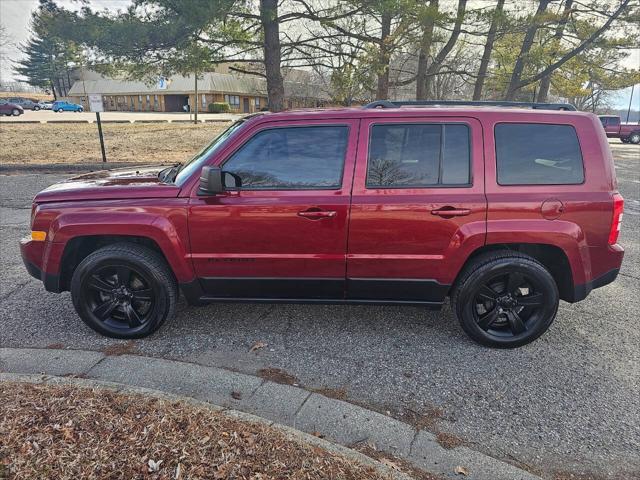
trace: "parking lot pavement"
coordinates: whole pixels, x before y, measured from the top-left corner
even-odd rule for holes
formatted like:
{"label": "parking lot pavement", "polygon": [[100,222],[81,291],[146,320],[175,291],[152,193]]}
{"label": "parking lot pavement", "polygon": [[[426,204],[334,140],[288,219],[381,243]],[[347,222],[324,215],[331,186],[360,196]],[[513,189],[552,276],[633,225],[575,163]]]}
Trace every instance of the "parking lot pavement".
{"label": "parking lot pavement", "polygon": [[[33,111],[29,110],[25,110],[24,114],[17,117],[10,117],[0,116],[0,123],[5,122],[38,122],[61,121],[83,121],[92,122],[97,118],[94,112],[65,112],[59,113],[48,110]],[[193,118],[193,114],[178,112],[121,112],[112,111],[101,113],[101,121],[187,121]],[[226,113],[215,114],[199,112],[198,117],[199,120],[214,120],[225,121],[234,120],[244,115],[242,114]]]}
{"label": "parking lot pavement", "polygon": [[[129,343],[102,338],[77,319],[68,293],[57,295],[45,292],[40,283],[28,277],[20,260],[17,241],[28,229],[29,208],[33,193],[62,177],[54,175],[20,175],[0,177],[0,254],[2,265],[0,288],[0,347],[39,347],[101,350],[118,345],[120,351],[181,360],[253,374],[270,367],[270,375],[288,373],[292,382],[328,395],[341,397],[441,433],[441,437],[464,441],[469,447],[529,469],[550,478],[573,475],[577,478],[636,478],[640,477],[640,329],[637,324],[640,307],[640,148],[612,142],[620,190],[627,201],[621,237],[627,255],[616,283],[593,292],[584,302],[572,305],[563,303],[552,329],[533,344],[510,351],[485,349],[467,340],[448,307],[437,313],[417,307],[217,304],[196,308],[180,303],[176,318],[150,338]],[[268,345],[250,354],[251,346],[258,340]]]}

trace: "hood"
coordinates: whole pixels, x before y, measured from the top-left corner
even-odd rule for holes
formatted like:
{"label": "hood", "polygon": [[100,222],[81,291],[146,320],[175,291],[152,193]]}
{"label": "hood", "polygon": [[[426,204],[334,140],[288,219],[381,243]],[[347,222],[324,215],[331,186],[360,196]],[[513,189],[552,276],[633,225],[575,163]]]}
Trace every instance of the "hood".
{"label": "hood", "polygon": [[146,166],[148,167],[128,168],[98,171],[77,176],[52,185],[36,195],[34,202],[38,203],[47,202],[81,200],[102,200],[136,198],[172,198],[178,195],[180,188],[175,185],[161,183],[158,179],[158,173],[167,166]]}

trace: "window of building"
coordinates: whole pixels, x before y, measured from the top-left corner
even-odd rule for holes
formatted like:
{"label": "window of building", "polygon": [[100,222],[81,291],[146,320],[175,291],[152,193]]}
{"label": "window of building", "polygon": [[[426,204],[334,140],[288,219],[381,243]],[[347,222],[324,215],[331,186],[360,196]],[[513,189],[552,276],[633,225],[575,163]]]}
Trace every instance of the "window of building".
{"label": "window of building", "polygon": [[110,107],[114,107],[114,98],[111,96],[109,96],[109,103]]}
{"label": "window of building", "polygon": [[206,109],[207,105],[207,103],[206,94],[202,94],[201,99],[203,109]]}
{"label": "window of building", "polygon": [[500,185],[517,185],[524,184],[543,185],[566,184],[581,184],[584,180],[583,161],[577,135],[575,129],[569,125],[531,124],[508,124],[504,123],[496,125],[495,130],[496,157],[497,167],[497,180]]}
{"label": "window of building", "polygon": [[258,110],[261,108],[260,98],[259,97],[255,97],[254,100],[254,107],[257,111]]}
{"label": "window of building", "polygon": [[225,94],[224,98],[226,103],[228,103],[232,109],[239,109],[240,105],[240,97],[236,95],[231,95]]}
{"label": "window of building", "polygon": [[242,189],[293,189],[338,188],[341,182],[348,135],[348,126],[310,126],[306,127],[278,128],[261,131],[255,135],[236,152],[224,165],[224,170],[239,175],[242,180]]}
{"label": "window of building", "polygon": [[390,124],[374,125],[371,129],[367,169],[366,185],[370,188],[400,187],[404,188],[446,185],[470,185],[470,149],[469,126],[461,124]]}
{"label": "window of building", "polygon": [[154,110],[159,110],[159,100],[158,95],[154,95]]}

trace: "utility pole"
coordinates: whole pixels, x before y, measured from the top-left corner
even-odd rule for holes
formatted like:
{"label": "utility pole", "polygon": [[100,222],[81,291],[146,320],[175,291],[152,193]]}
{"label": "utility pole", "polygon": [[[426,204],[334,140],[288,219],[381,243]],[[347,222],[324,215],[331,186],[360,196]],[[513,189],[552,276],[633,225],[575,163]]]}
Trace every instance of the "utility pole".
{"label": "utility pole", "polygon": [[[627,112],[626,123],[630,123],[629,122],[630,113],[632,102],[634,91],[635,85],[636,84],[632,85],[631,93],[629,101],[628,111]],[[640,119],[639,122],[640,124]]]}
{"label": "utility pole", "polygon": [[194,83],[195,87],[195,91],[194,112],[194,124],[197,124],[198,120],[198,109],[199,105],[198,96],[198,73],[196,69],[195,74],[195,79]]}

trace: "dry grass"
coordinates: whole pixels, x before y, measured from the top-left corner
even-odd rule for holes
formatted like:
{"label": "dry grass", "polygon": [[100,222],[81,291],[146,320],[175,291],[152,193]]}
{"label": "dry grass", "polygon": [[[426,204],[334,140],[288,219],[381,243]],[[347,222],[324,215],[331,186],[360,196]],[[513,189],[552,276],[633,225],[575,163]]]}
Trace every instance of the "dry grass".
{"label": "dry grass", "polygon": [[316,447],[288,439],[283,433],[266,426],[232,419],[204,407],[135,395],[125,395],[108,390],[14,383],[1,383],[0,391],[0,478],[30,479],[39,478],[74,479],[258,479],[379,479],[383,478],[373,470]]}
{"label": "dry grass", "polygon": [[[98,163],[101,159],[97,125],[81,123],[75,124],[13,124],[1,123],[0,128],[0,164]],[[188,159],[225,128],[227,124],[164,124],[142,123],[110,124],[103,124],[107,158],[111,162],[162,163],[171,163]]]}
{"label": "dry grass", "polygon": [[32,99],[40,101],[53,101],[53,96],[48,94],[42,93],[18,92],[0,92],[0,98],[16,97],[20,97]]}

